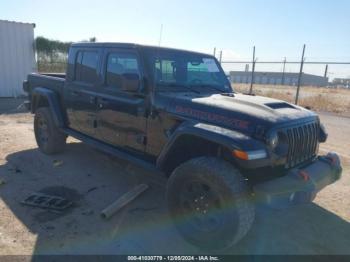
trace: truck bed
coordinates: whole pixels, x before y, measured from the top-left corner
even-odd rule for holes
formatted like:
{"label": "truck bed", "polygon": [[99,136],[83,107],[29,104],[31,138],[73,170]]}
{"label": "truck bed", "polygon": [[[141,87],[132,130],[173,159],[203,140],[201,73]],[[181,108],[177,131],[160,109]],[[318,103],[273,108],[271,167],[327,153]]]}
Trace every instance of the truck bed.
{"label": "truck bed", "polygon": [[28,93],[31,94],[31,92],[34,88],[39,87],[43,87],[48,88],[58,93],[58,94],[62,94],[65,80],[65,74],[57,74],[53,73],[45,74],[31,73],[33,74],[28,75],[27,81],[28,85]]}

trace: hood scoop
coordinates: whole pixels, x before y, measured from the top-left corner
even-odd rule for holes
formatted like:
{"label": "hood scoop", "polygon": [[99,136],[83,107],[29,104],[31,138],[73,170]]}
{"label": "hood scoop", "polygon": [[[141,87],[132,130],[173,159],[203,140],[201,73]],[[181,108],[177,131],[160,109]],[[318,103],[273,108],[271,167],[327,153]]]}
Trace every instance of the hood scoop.
{"label": "hood scoop", "polygon": [[233,97],[235,97],[234,93],[221,93],[222,96]]}
{"label": "hood scoop", "polygon": [[292,109],[296,109],[295,107],[288,103],[284,102],[277,102],[273,103],[266,103],[265,106],[267,106],[273,109],[283,109],[287,108]]}

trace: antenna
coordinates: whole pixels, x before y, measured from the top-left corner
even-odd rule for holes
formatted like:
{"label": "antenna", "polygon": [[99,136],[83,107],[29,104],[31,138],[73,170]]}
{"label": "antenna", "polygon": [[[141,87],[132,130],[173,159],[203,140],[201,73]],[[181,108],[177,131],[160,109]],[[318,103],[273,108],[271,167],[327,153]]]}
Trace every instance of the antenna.
{"label": "antenna", "polygon": [[163,29],[163,25],[162,23],[160,29],[159,42],[159,46],[160,48],[162,37]]}

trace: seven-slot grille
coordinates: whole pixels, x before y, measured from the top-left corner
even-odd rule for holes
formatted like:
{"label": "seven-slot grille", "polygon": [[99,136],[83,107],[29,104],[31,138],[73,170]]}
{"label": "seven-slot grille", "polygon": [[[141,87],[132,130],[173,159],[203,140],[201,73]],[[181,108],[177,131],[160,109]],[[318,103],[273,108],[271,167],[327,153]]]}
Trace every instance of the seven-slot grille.
{"label": "seven-slot grille", "polygon": [[290,168],[295,166],[303,162],[312,158],[317,154],[318,146],[319,122],[313,122],[303,125],[284,129],[284,132],[287,138],[288,144],[288,149],[287,160],[285,166],[286,168]]}

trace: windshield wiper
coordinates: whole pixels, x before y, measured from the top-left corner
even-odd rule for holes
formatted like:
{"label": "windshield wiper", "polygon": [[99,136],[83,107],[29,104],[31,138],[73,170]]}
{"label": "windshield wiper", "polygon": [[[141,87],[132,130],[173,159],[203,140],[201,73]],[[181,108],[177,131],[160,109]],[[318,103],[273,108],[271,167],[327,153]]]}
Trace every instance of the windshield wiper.
{"label": "windshield wiper", "polygon": [[220,92],[221,93],[225,93],[225,91],[220,88],[217,87],[217,86],[209,84],[197,84],[195,85],[190,85],[193,87],[199,86],[202,87],[208,87],[215,90]]}
{"label": "windshield wiper", "polygon": [[175,83],[157,83],[157,85],[168,87],[183,87],[197,94],[201,94],[200,93],[199,91],[192,88],[191,86],[183,84]]}

